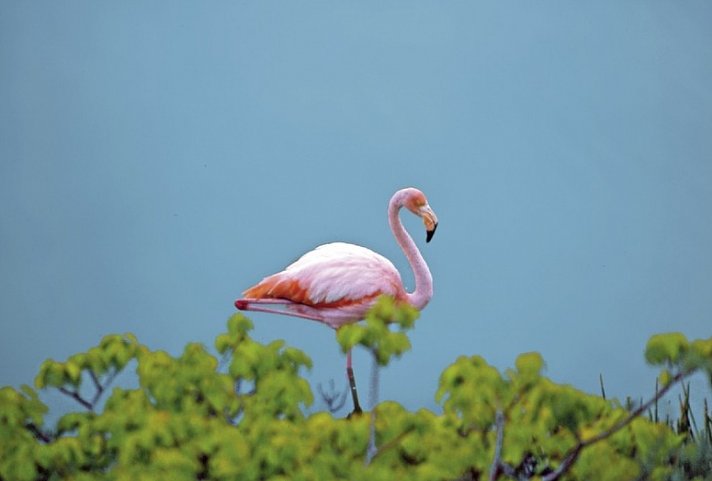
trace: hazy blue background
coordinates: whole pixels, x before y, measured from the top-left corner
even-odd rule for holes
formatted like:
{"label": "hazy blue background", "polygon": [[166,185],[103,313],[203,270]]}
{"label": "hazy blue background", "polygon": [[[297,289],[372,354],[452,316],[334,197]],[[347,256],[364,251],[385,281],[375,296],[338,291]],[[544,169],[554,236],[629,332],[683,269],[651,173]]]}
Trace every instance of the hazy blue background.
{"label": "hazy blue background", "polygon": [[[653,391],[654,370],[646,366],[641,353],[650,334],[678,329],[691,337],[712,336],[712,3],[706,1],[486,2],[199,2],[1,1],[0,10],[0,385],[30,383],[44,358],[60,359],[94,345],[105,333],[133,331],[145,345],[178,354],[187,341],[211,342],[222,330],[240,292],[320,243],[342,240],[365,245],[392,259],[412,289],[412,275],[387,226],[386,205],[395,189],[413,185],[424,190],[441,225],[432,243],[425,246],[421,222],[405,217],[435,277],[435,294],[412,335],[413,350],[383,373],[382,395],[411,407],[431,407],[439,372],[461,354],[479,354],[500,368],[512,366],[517,353],[536,349],[546,357],[549,376],[595,393],[602,372],[610,395],[640,395]],[[330,329],[304,320],[255,314],[255,337],[263,342],[281,338],[309,353],[316,365],[309,378],[315,383],[334,379],[345,388],[344,362]],[[364,394],[371,360],[363,350],[354,354]],[[701,380],[699,395],[711,393]]]}

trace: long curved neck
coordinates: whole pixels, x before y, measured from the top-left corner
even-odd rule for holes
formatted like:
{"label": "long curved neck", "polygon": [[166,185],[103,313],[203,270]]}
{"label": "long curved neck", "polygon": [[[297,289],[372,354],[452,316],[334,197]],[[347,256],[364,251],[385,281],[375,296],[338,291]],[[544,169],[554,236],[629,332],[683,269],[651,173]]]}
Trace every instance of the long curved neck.
{"label": "long curved neck", "polygon": [[415,279],[415,288],[414,292],[406,294],[408,303],[421,310],[427,305],[433,294],[433,289],[432,276],[426,263],[419,250],[411,237],[402,225],[399,215],[399,211],[403,205],[404,195],[399,191],[392,198],[389,204],[388,213],[389,224],[398,243],[402,249],[413,271]]}

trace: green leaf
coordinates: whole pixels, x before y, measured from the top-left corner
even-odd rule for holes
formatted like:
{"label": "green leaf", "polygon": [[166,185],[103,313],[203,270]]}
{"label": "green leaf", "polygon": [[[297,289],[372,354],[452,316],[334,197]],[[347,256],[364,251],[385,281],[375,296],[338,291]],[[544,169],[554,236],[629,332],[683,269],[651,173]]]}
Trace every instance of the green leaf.
{"label": "green leaf", "polygon": [[673,377],[672,375],[668,369],[663,369],[658,377],[661,387],[665,387],[671,383]]}
{"label": "green leaf", "polygon": [[356,324],[352,324],[348,325],[345,325],[339,328],[336,332],[337,340],[341,347],[343,352],[345,353],[361,342],[365,334],[363,327]]}
{"label": "green leaf", "polygon": [[249,331],[253,329],[253,322],[241,313],[234,313],[228,321],[228,331],[230,335],[237,336],[240,338],[246,336]]}
{"label": "green leaf", "polygon": [[47,370],[45,376],[45,385],[52,387],[60,387],[64,385],[66,381],[65,370],[61,363],[55,361],[49,360],[47,363]]}
{"label": "green leaf", "polygon": [[535,352],[530,352],[518,356],[515,362],[516,368],[521,375],[529,379],[534,379],[539,377],[544,365],[543,359],[539,353]]}
{"label": "green leaf", "polygon": [[216,349],[220,354],[224,354],[230,349],[234,348],[232,341],[232,337],[228,334],[221,334],[216,337],[215,341],[215,345]]}
{"label": "green leaf", "polygon": [[81,384],[81,369],[79,365],[75,362],[70,360],[71,361],[66,362],[64,366],[69,382],[73,385],[77,387]]}
{"label": "green leaf", "polygon": [[90,420],[94,415],[91,413],[82,412],[78,413],[68,413],[61,417],[57,423],[57,430],[59,434],[74,431]]}
{"label": "green leaf", "polygon": [[674,363],[678,361],[681,355],[688,347],[688,342],[685,336],[681,333],[669,333],[656,335],[651,337],[646,347],[645,354],[646,360],[651,364],[657,365],[665,363]]}

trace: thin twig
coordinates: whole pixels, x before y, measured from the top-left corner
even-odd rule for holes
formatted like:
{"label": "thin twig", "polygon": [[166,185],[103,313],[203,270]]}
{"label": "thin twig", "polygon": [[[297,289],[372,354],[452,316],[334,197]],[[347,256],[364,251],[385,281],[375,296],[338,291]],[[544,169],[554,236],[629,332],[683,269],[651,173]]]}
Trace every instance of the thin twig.
{"label": "thin twig", "polygon": [[115,370],[108,376],[103,384],[99,380],[93,371],[89,370],[90,376],[95,387],[96,391],[91,401],[89,401],[83,397],[81,395],[78,390],[70,390],[64,387],[59,387],[59,391],[76,401],[89,411],[94,411],[98,401],[107,388],[113,381],[120,371]]}
{"label": "thin twig", "polygon": [[74,399],[84,407],[88,410],[93,411],[93,404],[84,399],[77,391],[71,391],[63,387],[59,387],[59,391],[68,396]]}
{"label": "thin twig", "polygon": [[573,465],[577,459],[580,452],[583,448],[583,444],[579,441],[579,442],[565,457],[561,464],[553,471],[545,476],[542,477],[542,481],[553,481],[558,479],[570,469]]}
{"label": "thin twig", "polygon": [[712,444],[712,417],[709,413],[707,400],[705,397],[704,402],[704,428],[708,438],[710,444]]}
{"label": "thin twig", "polygon": [[601,393],[602,398],[605,400],[606,400],[606,395],[603,378],[602,373],[599,373],[599,378]]}
{"label": "thin twig", "polygon": [[397,436],[381,446],[371,459],[371,463],[380,455],[399,443],[406,436],[415,430],[415,427],[409,427]]}
{"label": "thin twig", "polygon": [[685,394],[686,411],[688,415],[691,427],[690,434],[694,440],[694,434],[700,432],[695,418],[694,413],[690,407],[690,382],[688,382],[686,388],[683,382],[683,390]]}
{"label": "thin twig", "polygon": [[[654,417],[653,421],[656,423],[660,422],[659,421],[658,408],[658,399],[656,399],[654,403]],[[659,388],[659,381],[658,377],[656,377],[655,388],[655,394],[657,395]]]}
{"label": "thin twig", "polygon": [[501,466],[501,455],[503,442],[504,428],[504,415],[501,410],[497,410],[495,418],[496,428],[496,441],[493,461],[490,469],[489,480],[491,481],[495,481],[499,474]]}
{"label": "thin twig", "polygon": [[35,438],[47,444],[51,443],[53,441],[52,437],[48,434],[43,432],[40,428],[33,423],[29,423],[24,426],[35,436]]}
{"label": "thin twig", "polygon": [[95,387],[97,391],[100,391],[102,388],[100,383],[95,373],[90,369],[89,372],[90,376]]}
{"label": "thin twig", "polygon": [[345,405],[348,389],[338,393],[335,388],[335,384],[333,379],[329,379],[329,392],[325,392],[321,383],[317,383],[317,389],[322,399],[327,406],[328,409],[332,414],[338,411]]}
{"label": "thin twig", "polygon": [[[104,383],[100,384],[96,379],[97,390],[91,402],[92,408],[93,409],[100,398],[107,388],[113,381],[120,371],[114,370],[106,379]],[[94,377],[93,372],[92,375]]]}

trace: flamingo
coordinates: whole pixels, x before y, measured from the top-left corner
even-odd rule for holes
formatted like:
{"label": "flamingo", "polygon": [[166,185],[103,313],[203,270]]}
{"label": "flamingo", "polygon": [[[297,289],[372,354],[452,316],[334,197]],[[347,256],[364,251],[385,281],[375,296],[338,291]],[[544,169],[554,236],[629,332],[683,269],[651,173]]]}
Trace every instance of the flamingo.
{"label": "flamingo", "polygon": [[[372,250],[351,243],[337,242],[322,245],[305,254],[282,271],[269,276],[243,292],[244,297],[235,301],[237,310],[262,312],[300,317],[320,322],[334,329],[361,320],[380,295],[388,295],[421,310],[427,305],[433,294],[432,276],[426,263],[415,243],[401,223],[399,212],[402,206],[423,219],[426,231],[426,242],[430,242],[436,229],[438,221],[425,196],[420,190],[411,187],[399,190],[391,197],[388,208],[388,219],[392,232],[405,255],[413,271],[415,279],[415,290],[410,293],[406,292],[399,273],[391,261]],[[348,350],[346,368],[354,405],[354,412],[361,412],[353,373],[351,350]]]}

